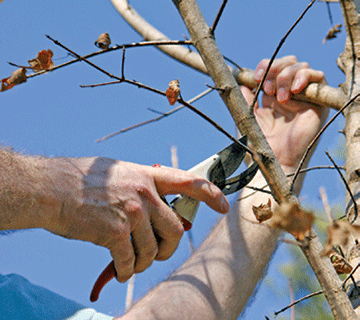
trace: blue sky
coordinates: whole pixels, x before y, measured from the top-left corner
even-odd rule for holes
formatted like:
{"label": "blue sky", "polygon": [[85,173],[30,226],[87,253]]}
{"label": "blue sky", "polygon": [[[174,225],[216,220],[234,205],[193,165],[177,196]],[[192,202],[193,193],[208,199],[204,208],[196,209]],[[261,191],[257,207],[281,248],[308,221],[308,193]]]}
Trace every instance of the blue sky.
{"label": "blue sky", "polygon": [[[167,112],[171,109],[165,98],[125,84],[83,90],[79,85],[106,82],[109,78],[83,63],[78,63],[30,80],[26,83],[0,94],[0,143],[26,154],[69,157],[102,156],[149,165],[156,163],[171,166],[170,146],[177,146],[180,168],[187,169],[228,145],[230,141],[206,122],[187,109],[163,120],[99,143],[95,140],[120,129],[157,116],[146,108]],[[49,41],[44,35],[48,34],[81,55],[97,51],[94,42],[100,33],[109,32],[113,45],[141,41],[141,37],[127,25],[113,7],[110,1],[89,0],[85,1],[34,1],[5,0],[0,5],[0,79],[9,76],[15,69],[6,62],[26,64],[29,59],[35,58],[38,51],[50,48],[54,53],[54,64],[61,64],[69,59],[66,52]],[[0,238],[0,274],[17,273],[26,277],[32,282],[104,313],[118,315],[124,312],[126,285],[113,281],[105,287],[98,302],[90,305],[89,296],[94,280],[111,259],[108,250],[88,243],[64,239],[42,230],[30,230]],[[269,58],[282,37],[310,1],[258,1],[229,1],[216,32],[216,39],[223,54],[244,67],[254,69],[262,58]],[[299,60],[309,62],[311,67],[324,71],[331,86],[337,87],[345,79],[335,63],[344,48],[345,32],[341,33],[337,39],[321,44],[330,26],[325,3],[315,4],[288,39],[278,55],[295,54]],[[179,78],[183,97],[188,100],[206,89],[205,84],[212,84],[211,79],[176,62],[153,48],[137,48],[126,51],[126,77],[165,91],[169,81]],[[172,1],[131,1],[132,5],[150,22],[172,39],[182,39],[187,32]],[[334,171],[313,172],[307,176],[301,198],[306,206],[321,208],[318,192],[320,186],[325,186],[331,203],[344,202],[344,187]],[[140,297],[159,282],[164,279],[189,256],[189,243],[186,234],[175,255],[166,262],[155,262],[150,268],[135,278],[135,299]],[[234,124],[227,110],[215,92],[194,104],[230,132],[234,132]],[[323,151],[333,151],[343,138],[337,132],[343,128],[343,120],[339,119],[324,135],[310,165],[330,164]],[[242,319],[253,319],[268,316],[288,302],[286,297],[272,297],[266,307],[261,300],[270,293],[265,286]],[[202,204],[192,230],[195,246],[199,245],[220,216]],[[112,73],[120,75],[121,50],[96,57],[92,61]],[[209,24],[213,21],[221,2],[200,0],[199,4]],[[282,244],[276,254],[270,270],[275,275],[276,265],[286,260]],[[334,23],[342,23],[339,5],[331,5]]]}

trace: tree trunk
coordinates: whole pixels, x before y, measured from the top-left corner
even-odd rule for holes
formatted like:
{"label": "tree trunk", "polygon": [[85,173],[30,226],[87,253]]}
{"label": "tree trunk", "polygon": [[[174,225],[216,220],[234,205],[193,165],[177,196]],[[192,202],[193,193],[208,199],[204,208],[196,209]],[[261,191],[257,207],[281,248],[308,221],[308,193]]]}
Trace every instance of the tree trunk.
{"label": "tree trunk", "polygon": [[[195,0],[173,0],[188,30],[192,40],[217,88],[218,88],[221,96],[241,133],[247,135],[253,146],[253,150],[261,156],[265,164],[266,168],[261,169],[269,185],[276,200],[297,201],[297,200],[288,183],[286,177],[273,153],[239,89],[238,85],[226,64],[217,46],[209,27],[207,25]],[[328,258],[320,258],[319,254],[322,246],[314,231],[313,230],[310,239],[310,245],[302,248],[320,283],[334,315],[335,319],[358,319],[347,296],[342,289],[340,281]]]}
{"label": "tree trunk", "polygon": [[[344,51],[340,56],[338,60],[338,66],[342,69],[346,76],[346,82],[341,86],[347,96],[351,98],[360,92],[358,87],[360,82],[359,62],[360,52],[360,31],[359,24],[360,0],[343,0],[340,1],[347,33],[347,38]],[[358,204],[360,200],[360,164],[360,103],[358,98],[350,107],[345,110],[345,126],[344,131],[346,139],[346,179],[349,185],[351,191]],[[359,239],[352,238],[349,244],[345,250],[346,257],[354,268],[360,261],[360,252]],[[359,294],[359,290],[349,281],[346,289],[357,314],[360,315],[360,308],[358,308],[360,303]],[[354,216],[354,204],[348,193],[346,201],[346,214],[349,221],[360,226],[360,218]],[[359,270],[354,275],[355,282],[359,285],[360,277]]]}

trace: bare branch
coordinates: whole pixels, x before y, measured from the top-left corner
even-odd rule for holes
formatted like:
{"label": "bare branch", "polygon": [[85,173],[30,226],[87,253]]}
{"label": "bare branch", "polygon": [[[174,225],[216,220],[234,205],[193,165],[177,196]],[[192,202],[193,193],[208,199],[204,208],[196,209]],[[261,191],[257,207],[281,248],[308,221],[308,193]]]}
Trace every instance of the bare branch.
{"label": "bare branch", "polygon": [[[335,88],[322,84],[317,84],[313,83],[308,85],[304,91],[300,94],[294,95],[294,99],[332,108],[338,110],[346,103],[346,97],[341,89]],[[135,9],[130,6],[126,0],[111,0],[116,9],[130,26],[135,30],[146,40],[169,40],[169,38],[149,23],[137,13]],[[180,46],[169,46],[165,45],[157,48],[171,57],[182,63],[187,65],[192,68],[201,72],[207,75],[207,70],[199,54],[188,50],[188,48]],[[229,67],[235,78],[238,84],[244,85],[252,89],[254,89],[258,86],[254,79],[254,71],[246,68],[236,69]]]}
{"label": "bare branch", "polygon": [[212,34],[214,34],[216,27],[224,10],[227,3],[227,0],[223,0],[223,2],[216,17],[212,26],[211,29]]}
{"label": "bare branch", "polygon": [[358,214],[358,210],[356,201],[352,192],[345,178],[342,174],[337,165],[333,159],[327,151],[325,151],[326,154],[337,170],[341,178],[344,183],[347,190],[353,202],[354,206],[354,217],[352,223],[357,219]]}
{"label": "bare branch", "polygon": [[276,316],[281,313],[301,302],[308,299],[313,297],[324,293],[324,291],[323,290],[319,290],[321,291],[314,292],[303,297],[295,301],[284,308],[274,313],[275,315]]}
{"label": "bare branch", "polygon": [[[168,112],[164,113],[163,112],[161,116],[142,122],[137,124],[120,130],[111,134],[100,139],[96,140],[96,142],[100,142],[119,134],[124,133],[133,129],[155,122],[164,118],[184,108],[186,106],[182,105],[181,105],[173,109]],[[203,97],[212,91],[214,89],[208,89],[205,91],[193,98],[187,102],[192,103]],[[120,82],[115,82],[118,83]]]}
{"label": "bare branch", "polygon": [[311,7],[314,4],[315,0],[312,0],[311,2],[296,21],[295,22],[286,33],[284,37],[281,39],[272,56],[266,69],[262,79],[256,90],[254,99],[250,107],[253,113],[253,111],[254,107],[256,102],[257,102],[260,91],[263,87],[263,85],[275,58],[277,55],[280,49],[284,43],[286,39],[302,19],[306,13]]}
{"label": "bare branch", "polygon": [[334,220],[331,213],[331,208],[328,202],[328,200],[326,192],[324,188],[320,188],[320,197],[322,201],[325,212],[330,224],[333,223],[333,219]]}
{"label": "bare branch", "polygon": [[313,140],[309,145],[302,159],[301,160],[299,165],[295,173],[292,183],[293,186],[295,182],[302,167],[304,163],[306,158],[313,147],[316,144],[320,137],[323,133],[334,120],[348,107],[360,96],[360,94],[358,94],[350,100],[338,111],[318,133]]}

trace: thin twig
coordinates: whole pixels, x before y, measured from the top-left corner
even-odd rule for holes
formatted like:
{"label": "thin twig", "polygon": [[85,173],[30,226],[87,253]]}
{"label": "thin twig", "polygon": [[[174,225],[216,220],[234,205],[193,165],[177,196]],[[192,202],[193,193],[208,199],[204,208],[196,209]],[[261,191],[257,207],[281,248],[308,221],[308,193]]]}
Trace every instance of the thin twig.
{"label": "thin twig", "polygon": [[127,290],[125,302],[125,311],[128,311],[131,307],[133,304],[133,295],[134,287],[135,277],[135,273],[129,280],[127,286]]}
{"label": "thin twig", "polygon": [[[119,134],[124,133],[133,129],[152,123],[162,119],[184,108],[186,106],[182,105],[181,105],[173,109],[168,112],[164,113],[160,116],[143,122],[137,124],[120,130],[111,134],[100,139],[96,140],[96,142],[100,142]],[[206,95],[212,91],[214,90],[212,89],[208,89],[206,90],[200,94],[189,100],[189,103],[192,103],[198,100]]]}
{"label": "thin twig", "polygon": [[223,0],[223,2],[215,19],[213,24],[211,28],[211,33],[214,35],[215,30],[222,14],[224,10],[227,3],[227,0]]}
{"label": "thin twig", "polygon": [[[292,304],[295,301],[293,285],[291,279],[288,279],[289,283],[289,287],[290,301]],[[291,320],[295,320],[295,306],[294,304],[291,308]]]}
{"label": "thin twig", "polygon": [[224,60],[225,60],[229,62],[235,66],[241,71],[245,70],[235,62],[229,58],[225,56],[223,56]]}
{"label": "thin twig", "polygon": [[327,10],[331,26],[333,25],[333,20],[331,11],[329,2],[327,0],[326,2]]}
{"label": "thin twig", "polygon": [[318,295],[325,293],[323,292],[325,291],[321,290],[313,293],[311,293],[297,300],[280,310],[274,313],[275,317],[276,316],[281,313],[285,311],[291,307],[305,300],[315,296]]}
{"label": "thin twig", "polygon": [[[140,83],[134,80],[130,80],[123,78],[118,77],[97,66],[97,65],[82,57],[56,40],[52,39],[49,35],[45,35],[56,44],[69,52],[96,69],[101,72],[112,78],[116,78],[119,82],[123,82],[138,86],[139,87],[156,93],[161,95],[166,96],[166,93],[157,89],[151,87]],[[178,102],[182,104],[200,116],[212,125],[219,131],[226,135],[227,137],[247,151],[249,154],[253,155],[252,151],[246,146],[239,141],[208,116],[193,106],[189,103],[183,100],[180,94]],[[98,140],[99,141],[103,141],[105,138]],[[113,134],[107,137],[116,135]]]}
{"label": "thin twig", "polygon": [[347,190],[354,204],[354,218],[352,222],[349,223],[352,223],[357,219],[358,213],[357,203],[356,202],[353,194],[345,178],[341,172],[338,168],[337,164],[335,162],[328,152],[329,151],[325,151],[326,155],[328,156],[330,160],[336,168],[341,178],[344,183]]}
{"label": "thin twig", "polygon": [[[319,291],[315,292],[307,295],[295,301],[289,305],[282,309],[274,313],[275,315],[276,316],[281,313],[285,311],[294,305],[298,304],[298,303],[315,296],[324,293],[323,289]],[[357,264],[357,265],[351,272],[343,282],[342,285],[344,289],[344,287],[346,283],[353,275],[360,266],[360,263]]]}
{"label": "thin twig", "polygon": [[[59,69],[80,61],[83,59],[87,59],[91,58],[95,56],[107,53],[125,48],[129,48],[142,47],[151,46],[174,45],[190,45],[193,43],[188,40],[158,40],[156,41],[148,41],[133,43],[117,45],[106,50],[97,51],[81,57],[82,59],[78,58],[72,60],[62,64],[53,67],[51,70],[52,71]],[[27,78],[31,78],[48,72],[48,70],[44,70],[28,75]]]}
{"label": "thin twig", "polygon": [[297,169],[294,175],[294,177],[292,182],[292,186],[293,188],[295,182],[304,163],[306,158],[308,155],[310,151],[315,144],[323,133],[336,118],[357,98],[360,96],[360,94],[358,94],[351,99],[335,114],[319,132],[312,141],[309,145],[301,160]]}
{"label": "thin twig", "polygon": [[331,208],[328,201],[327,195],[325,190],[326,189],[322,187],[319,189],[320,193],[320,197],[322,201],[325,212],[330,224],[332,224],[334,219],[333,218],[331,212]]}
{"label": "thin twig", "polygon": [[[354,274],[360,266],[360,263],[358,263],[356,267],[352,269],[351,273],[347,276],[345,280],[344,280],[342,285],[344,290],[345,290],[345,286],[346,282],[350,279],[353,279],[353,276]],[[355,285],[356,287],[356,282]]]}
{"label": "thin twig", "polygon": [[[246,196],[240,198],[236,201],[240,201],[245,199],[249,197],[254,195],[257,191],[265,193],[270,193],[271,195],[271,192],[267,190],[263,190],[268,186],[267,184],[260,188],[253,187],[251,186],[247,186],[244,188],[252,189],[256,191]],[[316,167],[311,167],[303,169],[300,170],[299,174],[301,174],[305,173],[309,171],[315,170],[332,169],[337,169],[333,166],[314,166]],[[290,177],[295,175],[295,173],[291,173],[286,175],[288,176],[286,177]],[[343,166],[338,168],[344,170]]]}
{"label": "thin twig", "polygon": [[256,90],[255,95],[255,96],[251,105],[250,108],[253,112],[256,101],[257,103],[258,97],[265,81],[267,75],[272,65],[272,64],[276,57],[280,49],[285,41],[289,35],[297,25],[302,19],[306,13],[311,7],[314,4],[315,0],[312,0],[311,2],[296,21],[295,22],[280,41],[272,56],[265,72],[261,81]]}
{"label": "thin twig", "polygon": [[123,46],[122,58],[121,71],[121,78],[124,79],[125,79],[125,72],[124,74],[125,70],[124,72],[125,68],[125,47]]}
{"label": "thin twig", "polygon": [[252,151],[245,145],[238,140],[224,129],[222,127],[209,117],[198,109],[194,107],[190,104],[183,100],[183,99],[180,94],[178,101],[180,103],[184,105],[191,110],[200,116],[212,125],[219,131],[229,138],[231,140],[244,149],[251,155],[253,156],[254,155]]}
{"label": "thin twig", "polygon": [[101,68],[87,59],[87,58],[82,57],[78,54],[67,47],[61,43],[57,40],[54,39],[48,35],[46,35],[47,38],[54,42],[54,44],[55,44],[66,50],[75,56],[80,60],[85,62],[94,68],[110,77],[118,80],[121,81],[122,79],[112,74]]}

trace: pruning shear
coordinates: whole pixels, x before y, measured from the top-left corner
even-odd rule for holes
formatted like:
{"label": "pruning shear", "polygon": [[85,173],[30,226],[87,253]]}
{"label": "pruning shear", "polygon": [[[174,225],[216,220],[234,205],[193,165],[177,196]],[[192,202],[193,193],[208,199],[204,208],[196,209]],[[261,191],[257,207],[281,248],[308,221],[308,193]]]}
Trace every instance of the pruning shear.
{"label": "pruning shear", "polygon": [[[244,159],[246,152],[245,148],[240,145],[247,145],[247,137],[243,136],[239,140],[241,144],[233,143],[224,149],[208,158],[192,168],[188,171],[196,174],[208,180],[220,188],[224,195],[229,195],[241,189],[249,183],[255,175],[258,169],[258,164],[255,162],[246,170],[235,177],[229,178],[238,168]],[[184,194],[179,194],[169,205],[181,218],[185,232],[190,230],[199,206],[200,202]],[[116,276],[116,270],[113,260],[103,271],[95,283],[90,296],[90,301],[93,302],[97,300],[101,290],[106,283]],[[161,198],[167,203],[166,199],[163,197]]]}

